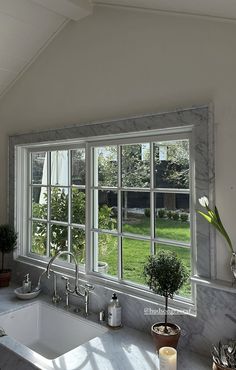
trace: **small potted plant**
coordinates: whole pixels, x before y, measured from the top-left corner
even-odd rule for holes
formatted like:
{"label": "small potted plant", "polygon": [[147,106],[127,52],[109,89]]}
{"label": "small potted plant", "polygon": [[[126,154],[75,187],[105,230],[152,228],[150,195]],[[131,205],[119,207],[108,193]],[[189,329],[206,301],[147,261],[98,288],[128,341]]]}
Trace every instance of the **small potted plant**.
{"label": "small potted plant", "polygon": [[236,340],[232,340],[227,344],[222,344],[220,341],[218,346],[213,346],[212,354],[213,362],[213,370],[229,370],[236,369]]}
{"label": "small potted plant", "polygon": [[156,256],[150,256],[144,268],[144,273],[147,284],[153,292],[162,296],[165,298],[165,322],[158,322],[151,326],[151,331],[157,350],[164,346],[168,346],[176,348],[177,346],[181,331],[178,325],[168,322],[168,300],[169,298],[173,299],[174,294],[180,289],[188,277],[187,269],[185,266],[175,253],[168,251],[160,251]]}
{"label": "small potted plant", "polygon": [[0,226],[0,250],[2,257],[2,264],[0,272],[0,287],[5,287],[9,286],[9,282],[11,277],[11,270],[5,268],[5,254],[12,252],[16,245],[17,239],[17,235],[14,229],[14,228],[9,225],[5,224],[1,225]]}

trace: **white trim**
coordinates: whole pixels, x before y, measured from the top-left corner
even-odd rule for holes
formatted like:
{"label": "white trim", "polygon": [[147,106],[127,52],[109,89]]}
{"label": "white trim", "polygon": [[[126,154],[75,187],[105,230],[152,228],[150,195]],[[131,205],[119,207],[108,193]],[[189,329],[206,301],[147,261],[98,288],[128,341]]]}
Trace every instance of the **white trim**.
{"label": "white trim", "polygon": [[[83,186],[86,192],[86,218],[88,225],[93,225],[92,215],[93,207],[92,194],[89,184],[92,184],[93,172],[93,168],[90,164],[95,161],[91,153],[92,148],[102,146],[125,144],[155,141],[169,141],[190,139],[191,125],[186,128],[176,129],[154,130],[142,132],[116,135],[116,140],[113,135],[97,137],[90,137],[88,141],[82,140],[66,140],[47,143],[16,145],[16,151],[21,154],[17,157],[21,162],[21,155],[27,155],[27,153],[61,149],[71,150],[79,147],[86,148],[86,186]],[[102,282],[106,281],[106,285],[113,287],[118,287],[123,291],[130,291],[131,288],[134,289],[135,294],[144,290],[146,297],[146,290],[136,284],[122,280],[122,256],[121,245],[118,245],[118,254],[120,263],[118,265],[118,281],[109,277],[93,272],[94,253],[91,249],[92,233],[97,232],[110,232],[87,227],[86,234],[86,273],[88,278],[95,282]],[[154,250],[154,243],[159,243],[184,247],[189,247],[189,244],[183,242],[173,241],[157,238],[153,238],[126,233],[121,233],[121,224],[116,233],[109,233],[115,236],[120,236],[142,240],[152,241],[152,250]],[[121,191],[147,191],[152,193],[159,192],[182,193],[189,194],[189,189],[157,189],[153,188],[154,183],[154,179],[151,180],[151,188],[121,188],[121,178],[119,178],[119,187],[111,190],[118,190],[118,196],[121,196]],[[35,265],[35,261],[47,263],[49,248],[47,248],[47,258],[28,252],[28,256],[22,257],[26,261],[30,261]],[[69,222],[63,222],[50,220],[50,214],[48,213],[47,225],[55,224],[78,227],[80,225],[75,225]],[[29,173],[28,167],[24,168],[24,172],[17,164],[16,166],[19,170],[19,175],[16,175],[17,184],[22,182],[25,171]],[[51,190],[50,179],[50,166],[48,166],[48,179],[46,187]],[[189,299],[184,300],[180,299],[182,305],[192,305]],[[20,199],[17,190],[19,185],[16,185],[16,199]],[[25,254],[24,248],[20,248],[20,255]],[[59,269],[65,269],[66,272],[68,267],[58,266]],[[28,186],[32,187],[35,185],[29,184],[29,177],[28,180]],[[48,165],[50,162],[50,155],[48,155]],[[17,228],[19,227],[23,230],[21,223]],[[104,190],[108,187],[102,187],[101,190]],[[100,187],[90,187],[92,188],[100,189]],[[22,231],[21,236],[26,235]],[[20,245],[26,245],[25,241]],[[143,293],[137,296],[143,297]],[[153,294],[149,291],[148,296]],[[37,186],[43,186],[38,183]],[[192,298],[195,299],[194,293]],[[16,206],[16,210],[20,208]]]}

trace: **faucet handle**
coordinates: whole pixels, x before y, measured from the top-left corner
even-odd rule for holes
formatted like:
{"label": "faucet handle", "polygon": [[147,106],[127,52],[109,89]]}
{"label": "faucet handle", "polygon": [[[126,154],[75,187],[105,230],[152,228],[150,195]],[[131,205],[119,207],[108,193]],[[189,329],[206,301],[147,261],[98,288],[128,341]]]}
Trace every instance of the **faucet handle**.
{"label": "faucet handle", "polygon": [[69,283],[69,278],[65,276],[62,276],[61,279],[66,281],[66,290],[69,290],[70,282]]}
{"label": "faucet handle", "polygon": [[95,289],[94,285],[92,285],[87,283],[86,282],[85,287],[88,291],[91,291]]}
{"label": "faucet handle", "polygon": [[61,278],[62,280],[69,281],[69,278],[68,277],[63,275]]}

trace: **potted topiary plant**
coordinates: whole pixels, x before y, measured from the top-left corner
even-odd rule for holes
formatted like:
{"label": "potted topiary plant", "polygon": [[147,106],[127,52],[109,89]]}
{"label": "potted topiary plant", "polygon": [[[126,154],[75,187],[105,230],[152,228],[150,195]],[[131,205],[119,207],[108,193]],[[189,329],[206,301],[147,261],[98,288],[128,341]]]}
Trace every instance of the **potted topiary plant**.
{"label": "potted topiary plant", "polygon": [[17,239],[17,235],[13,227],[9,225],[5,224],[1,225],[0,226],[0,251],[2,255],[2,264],[0,272],[0,287],[5,287],[9,286],[9,282],[11,277],[11,270],[5,268],[4,264],[5,260],[5,254],[12,252],[16,245]]}
{"label": "potted topiary plant", "polygon": [[151,331],[157,350],[164,346],[168,346],[176,348],[177,346],[181,331],[178,325],[168,322],[168,300],[169,298],[173,299],[174,294],[180,289],[188,277],[188,272],[185,266],[175,253],[168,251],[160,251],[156,256],[150,256],[144,268],[144,273],[147,284],[153,292],[162,296],[165,298],[165,322],[158,322],[151,326]]}
{"label": "potted topiary plant", "polygon": [[220,341],[218,347],[214,346],[213,347],[212,353],[213,363],[213,370],[229,370],[236,369],[236,340],[232,340],[227,344],[222,344]]}

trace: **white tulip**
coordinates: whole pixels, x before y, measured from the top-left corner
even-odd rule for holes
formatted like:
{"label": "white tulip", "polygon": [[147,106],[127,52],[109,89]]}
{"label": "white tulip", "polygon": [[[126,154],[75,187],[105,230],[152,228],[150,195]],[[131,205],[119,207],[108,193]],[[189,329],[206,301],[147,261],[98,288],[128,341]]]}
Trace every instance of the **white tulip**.
{"label": "white tulip", "polygon": [[209,201],[207,197],[206,196],[202,196],[204,197],[199,198],[199,202],[202,207],[210,206],[209,205]]}

